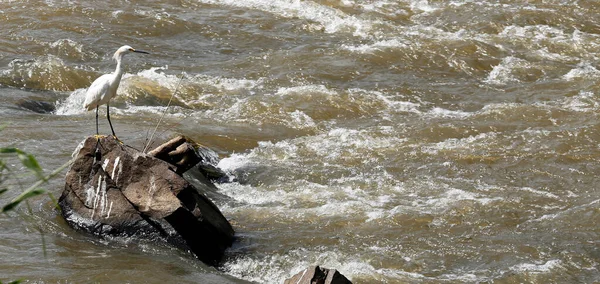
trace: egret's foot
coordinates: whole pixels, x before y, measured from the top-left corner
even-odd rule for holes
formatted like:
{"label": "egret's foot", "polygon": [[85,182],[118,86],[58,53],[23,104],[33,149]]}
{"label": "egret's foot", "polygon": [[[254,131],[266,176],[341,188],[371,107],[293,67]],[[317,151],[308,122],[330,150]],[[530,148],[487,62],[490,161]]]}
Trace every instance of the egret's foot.
{"label": "egret's foot", "polygon": [[112,136],[115,140],[121,144],[124,144],[116,135],[112,135]]}
{"label": "egret's foot", "polygon": [[100,140],[102,138],[106,137],[106,135],[101,135],[97,134],[92,137],[97,138],[95,139]]}

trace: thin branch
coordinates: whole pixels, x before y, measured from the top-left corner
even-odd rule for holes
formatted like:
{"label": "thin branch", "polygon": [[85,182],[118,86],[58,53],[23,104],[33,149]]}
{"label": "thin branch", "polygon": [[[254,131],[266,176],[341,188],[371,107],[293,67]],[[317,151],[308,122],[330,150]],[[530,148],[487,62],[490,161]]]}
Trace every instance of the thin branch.
{"label": "thin branch", "polygon": [[148,148],[151,144],[154,136],[166,113],[168,109],[169,108],[173,98],[177,92],[180,86],[183,79],[185,70],[182,70],[181,76],[179,81],[173,93],[170,98],[168,103],[159,120],[147,143],[144,147],[142,152],[145,153],[148,149]]}

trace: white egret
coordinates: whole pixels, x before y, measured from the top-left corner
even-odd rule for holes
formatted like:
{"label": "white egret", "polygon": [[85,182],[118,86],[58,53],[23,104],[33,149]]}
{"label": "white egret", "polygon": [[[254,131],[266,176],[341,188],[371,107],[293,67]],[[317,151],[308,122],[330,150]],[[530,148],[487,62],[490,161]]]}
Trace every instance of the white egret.
{"label": "white egret", "polygon": [[85,97],[84,107],[89,111],[96,107],[96,125],[97,135],[99,135],[98,124],[98,109],[100,105],[107,104],[107,117],[113,136],[116,137],[110,118],[109,111],[109,100],[115,96],[123,74],[122,63],[123,56],[128,53],[133,52],[148,54],[148,52],[137,50],[127,45],[121,47],[115,52],[113,57],[117,63],[116,70],[110,74],[105,74],[96,79],[87,90]]}

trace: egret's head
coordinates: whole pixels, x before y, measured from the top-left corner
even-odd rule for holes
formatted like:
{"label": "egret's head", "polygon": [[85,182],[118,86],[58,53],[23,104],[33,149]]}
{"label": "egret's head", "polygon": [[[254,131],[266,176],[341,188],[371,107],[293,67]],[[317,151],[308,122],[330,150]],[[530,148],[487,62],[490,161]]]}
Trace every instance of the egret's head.
{"label": "egret's head", "polygon": [[140,53],[149,54],[149,53],[145,51],[137,50],[127,45],[123,45],[125,46],[120,47],[115,53],[113,57],[116,60],[121,57],[128,53],[133,52]]}

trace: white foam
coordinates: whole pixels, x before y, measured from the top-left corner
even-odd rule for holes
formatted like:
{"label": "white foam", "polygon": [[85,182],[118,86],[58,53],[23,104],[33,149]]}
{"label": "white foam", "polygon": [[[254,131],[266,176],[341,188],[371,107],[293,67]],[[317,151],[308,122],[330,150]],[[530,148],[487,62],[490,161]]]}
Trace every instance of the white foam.
{"label": "white foam", "polygon": [[287,264],[285,260],[285,256],[275,255],[267,256],[261,259],[255,259],[250,256],[246,255],[224,263],[222,267],[227,273],[241,279],[257,283],[283,283],[288,277],[283,267]]}
{"label": "white foam", "polygon": [[[157,83],[162,86],[170,89],[174,89],[177,85],[180,79],[180,75],[170,75],[165,73],[164,70],[168,70],[169,68],[170,67],[166,66],[161,67],[152,67],[149,69],[139,71],[136,75],[127,73],[123,75],[123,79],[125,79],[133,76],[137,76],[149,79]],[[180,74],[185,78],[187,78],[187,73]]]}
{"label": "white foam", "polygon": [[561,199],[560,197],[550,192],[534,189],[530,187],[518,187],[517,190],[529,192],[534,194],[548,198],[559,200]]}
{"label": "white foam", "polygon": [[[586,210],[590,208],[596,208],[597,206],[596,204],[600,203],[600,199],[595,199],[597,200],[592,201],[589,203],[568,208],[566,210],[562,210],[558,212],[549,214],[546,214],[538,218],[529,220],[525,223],[534,222],[542,222],[548,220],[553,220],[559,218],[567,217],[570,216],[581,215],[579,211],[584,210]],[[568,194],[571,195],[572,193]]]}
{"label": "white foam", "polygon": [[560,260],[550,260],[544,263],[526,263],[517,265],[510,267],[510,271],[511,270],[518,273],[526,272],[533,273],[542,273],[549,272],[554,269],[556,269],[562,266],[562,261]]}
{"label": "white foam", "polygon": [[234,172],[235,170],[243,167],[251,162],[247,154],[242,154],[234,153],[228,157],[222,158],[219,162],[217,166],[219,168],[227,172]]}
{"label": "white foam", "polygon": [[72,83],[70,74],[73,72],[69,66],[64,63],[63,59],[57,56],[50,54],[38,57],[32,60],[13,59],[8,65],[9,68],[0,71],[1,76],[10,78],[14,78],[13,83],[20,87],[57,91],[70,90]]}
{"label": "white foam", "polygon": [[493,132],[489,132],[463,138],[449,138],[441,142],[436,143],[427,145],[427,143],[421,147],[421,150],[426,153],[436,154],[440,151],[455,150],[470,150],[476,147],[489,147],[490,142],[496,141],[497,133]]}
{"label": "white foam", "polygon": [[311,94],[315,93],[333,96],[335,96],[339,94],[323,85],[298,85],[300,86],[283,87],[279,88],[275,94],[282,97],[293,95],[302,94]]}
{"label": "white foam", "polygon": [[521,38],[527,40],[549,40],[547,39],[562,40],[567,39],[567,37],[563,31],[557,28],[546,25],[542,25],[520,26],[511,25],[504,28],[504,30],[498,35],[500,36],[512,39]]}
{"label": "white foam", "polygon": [[[187,116],[186,112],[182,108],[175,106],[135,106],[131,105],[124,109],[114,109],[114,112],[120,114],[129,114],[146,113],[160,115],[164,113],[170,117],[179,118],[183,118]],[[111,113],[113,113],[113,109],[111,106]]]}
{"label": "white foam", "polygon": [[335,108],[344,110],[344,106],[354,106],[362,112],[367,113],[373,113],[374,111],[385,112],[392,112],[396,113],[401,112],[421,113],[418,109],[420,105],[415,103],[395,100],[388,94],[374,90],[366,90],[358,88],[352,88],[342,91],[331,89],[323,85],[297,85],[299,86],[283,87],[279,88],[274,94],[269,96],[292,97],[297,97],[301,100],[306,100],[309,98],[314,101],[322,102]]}
{"label": "white foam", "polygon": [[[174,20],[172,15],[167,12],[163,10],[156,11],[158,10],[155,9],[147,10],[135,9],[134,13],[137,15],[143,16],[145,17],[152,18],[157,22],[163,22],[171,24],[175,24],[175,20]],[[118,13],[117,15],[113,14],[113,16],[118,16]]]}
{"label": "white foam", "polygon": [[485,197],[480,194],[476,193],[469,192],[464,190],[454,188],[450,188],[438,196],[434,197],[432,196],[421,199],[416,200],[412,202],[412,206],[419,208],[423,208],[425,212],[435,212],[444,211],[457,202],[463,201],[467,200],[474,201],[482,205],[486,205],[490,203],[495,201],[502,200],[500,197],[494,198]]}
{"label": "white foam", "polygon": [[[541,60],[551,60],[566,63],[577,60],[577,56],[570,56],[568,52],[558,53],[549,51],[558,49],[563,50],[576,50],[578,54],[579,52],[587,53],[598,48],[597,42],[600,36],[580,31],[576,29],[571,33],[567,33],[562,29],[546,25],[538,25],[520,26],[512,25],[504,28],[504,30],[496,36],[490,38],[485,36],[480,38],[487,42],[497,42],[498,40],[507,41],[515,44],[522,45],[526,49],[532,50],[530,54],[536,56]],[[593,62],[597,59],[588,59]]]}
{"label": "white foam", "polygon": [[60,52],[73,57],[82,58],[92,55],[93,57],[97,57],[98,55],[90,51],[83,52],[84,45],[75,41],[71,39],[59,39],[49,44],[49,47]]}
{"label": "white foam", "polygon": [[431,5],[428,0],[414,0],[410,2],[410,6],[413,11],[420,11],[428,13],[434,12],[434,11],[438,10],[438,8]]}
{"label": "white foam", "polygon": [[515,69],[520,68],[528,67],[529,63],[525,60],[517,58],[512,56],[508,56],[501,61],[499,65],[494,66],[492,70],[484,81],[486,83],[497,85],[503,85],[508,83],[517,82],[521,81],[513,74]]}
{"label": "white foam", "polygon": [[122,10],[114,10],[111,14],[112,17],[115,18],[119,18],[120,15],[124,13],[124,11]]}
{"label": "white foam", "polygon": [[371,104],[378,102],[378,109],[384,109],[381,107],[387,107],[387,110],[394,113],[408,112],[409,113],[421,113],[419,110],[420,104],[406,101],[401,101],[392,99],[390,95],[383,92],[372,90],[366,90],[358,88],[352,88],[347,91],[352,96],[361,98],[363,102],[360,104],[364,104],[367,102],[371,102]]}
{"label": "white foam", "polygon": [[[279,88],[273,93],[266,92],[261,96],[234,96],[220,99],[228,102],[210,109],[200,114],[210,118],[229,122],[234,121],[260,125],[269,124],[277,124],[296,129],[316,129],[319,122],[312,116],[318,116],[324,113],[319,111],[319,105],[335,114],[358,116],[380,112],[384,114],[392,112],[420,112],[416,109],[419,105],[414,103],[394,100],[384,93],[376,91],[371,91],[354,88],[344,91],[340,91],[328,88],[323,85],[312,85],[299,85]],[[267,115],[262,114],[267,111]]]}
{"label": "white foam", "polygon": [[345,44],[341,46],[341,48],[352,52],[362,53],[367,54],[374,53],[375,51],[379,51],[389,49],[401,49],[408,48],[408,44],[403,39],[396,38],[392,39],[388,39],[375,42],[371,44],[353,45],[349,45]]}
{"label": "white foam", "polygon": [[584,78],[588,79],[592,78],[596,78],[600,77],[600,71],[588,62],[582,62],[577,65],[574,69],[570,70],[567,74],[563,75],[563,79],[569,81],[571,81],[575,79]]}
{"label": "white foam", "polygon": [[225,194],[231,197],[235,200],[244,204],[244,205],[274,207],[279,207],[280,205],[273,206],[273,204],[280,204],[289,201],[289,194],[281,190],[269,190],[268,188],[258,187],[253,187],[249,185],[241,185],[236,183],[220,184],[219,189]]}
{"label": "white foam", "polygon": [[452,110],[445,109],[443,108],[435,107],[426,113],[428,115],[433,117],[448,118],[464,119],[472,116],[474,114],[468,112]]}
{"label": "white foam", "polygon": [[327,33],[350,32],[355,36],[363,37],[367,37],[372,30],[375,24],[381,24],[381,22],[365,20],[352,15],[348,15],[337,9],[310,1],[306,1],[294,0],[290,1],[282,0],[249,0],[245,1],[227,0],[198,0],[198,2],[209,4],[230,6],[247,9],[249,8],[271,13],[280,17],[289,18],[298,18],[318,23],[321,28],[310,28],[313,30],[323,30]]}
{"label": "white foam", "polygon": [[365,152],[376,151],[395,148],[403,144],[407,139],[399,137],[388,127],[375,127],[370,129],[356,130],[341,128],[335,128],[323,133],[312,136],[307,136],[291,139],[279,141],[275,143],[264,141],[258,143],[258,147],[245,154],[235,154],[230,157],[221,160],[219,167],[230,170],[236,167],[241,167],[254,164],[266,164],[298,166],[294,163],[303,162],[296,159],[303,157],[311,157],[311,160],[318,156],[318,160],[326,163],[335,164],[351,159],[363,160],[365,156]]}
{"label": "white foam", "polygon": [[[153,67],[139,72],[135,75],[152,80],[164,87],[174,90],[181,80],[182,80],[182,84],[195,84],[208,85],[224,91],[248,90],[260,87],[264,80],[263,78],[256,80],[220,77],[221,76],[211,76],[200,74],[193,75],[183,72],[176,75],[166,74],[165,70],[169,70],[169,66],[165,66],[161,67]],[[123,76],[126,78],[133,75],[127,74]],[[183,75],[183,80],[181,78]]]}
{"label": "white foam", "polygon": [[567,97],[562,100],[558,102],[559,107],[569,110],[579,112],[596,112],[600,107],[600,102],[597,95],[590,91],[580,90],[578,95],[571,97]]}
{"label": "white foam", "polygon": [[562,54],[549,51],[548,47],[544,47],[534,51],[534,55],[536,55],[539,59],[540,60],[547,60],[559,62],[566,63],[577,60],[577,58],[575,57],[569,56]]}
{"label": "white foam", "polygon": [[87,112],[87,111],[84,107],[85,96],[87,89],[78,89],[74,91],[65,99],[56,103],[57,107],[56,106],[55,114],[60,115],[72,115],[81,114]]}
{"label": "white foam", "polygon": [[395,269],[381,268],[383,269],[378,269],[374,272],[376,272],[387,277],[404,281],[414,280],[419,279],[419,280],[428,279],[435,280],[431,278],[419,273],[413,272],[408,272],[401,270]]}
{"label": "white foam", "polygon": [[289,120],[285,120],[285,125],[289,127],[290,128],[299,129],[314,128],[317,126],[314,120],[309,116],[303,112],[298,110],[294,110],[296,111],[290,112],[288,114],[290,119]]}
{"label": "white foam", "polygon": [[359,8],[366,12],[374,12],[379,13],[390,16],[405,16],[409,15],[408,9],[401,3],[397,1],[382,0],[376,1],[364,1],[342,0],[341,3],[343,5],[349,7]]}
{"label": "white foam", "polygon": [[345,255],[341,252],[312,250],[303,248],[295,248],[283,253],[273,253],[267,254],[262,257],[246,255],[238,258],[223,265],[224,269],[227,273],[245,280],[261,283],[282,283],[288,278],[302,271],[307,267],[311,265],[318,265],[325,268],[334,268],[351,280],[356,276],[365,275],[376,275],[380,272],[375,269],[372,265],[356,256]]}

